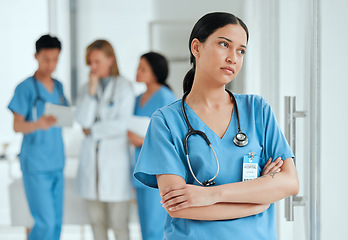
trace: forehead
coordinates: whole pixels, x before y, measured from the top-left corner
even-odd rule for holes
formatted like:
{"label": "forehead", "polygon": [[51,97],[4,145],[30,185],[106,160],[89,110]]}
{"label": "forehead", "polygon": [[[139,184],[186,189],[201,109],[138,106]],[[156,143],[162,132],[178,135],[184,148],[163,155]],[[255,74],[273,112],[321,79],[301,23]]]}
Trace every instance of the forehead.
{"label": "forehead", "polygon": [[54,49],[47,48],[43,48],[45,49],[41,49],[37,55],[40,55],[46,57],[57,57],[59,55],[60,51],[58,48],[52,48]]}
{"label": "forehead", "polygon": [[109,58],[105,52],[103,50],[99,49],[93,49],[93,51],[92,49],[88,55],[88,59],[90,60],[91,59],[98,61],[96,60],[100,61],[103,61]]}
{"label": "forehead", "polygon": [[146,59],[147,58],[142,57],[141,59],[140,57],[140,61],[139,64],[143,67],[150,67],[150,65]]}
{"label": "forehead", "polygon": [[219,38],[220,37],[229,38],[227,39],[231,40],[239,45],[247,45],[247,36],[246,32],[243,27],[238,24],[229,24],[225,26],[216,30],[214,33],[209,36],[208,40],[215,40]]}

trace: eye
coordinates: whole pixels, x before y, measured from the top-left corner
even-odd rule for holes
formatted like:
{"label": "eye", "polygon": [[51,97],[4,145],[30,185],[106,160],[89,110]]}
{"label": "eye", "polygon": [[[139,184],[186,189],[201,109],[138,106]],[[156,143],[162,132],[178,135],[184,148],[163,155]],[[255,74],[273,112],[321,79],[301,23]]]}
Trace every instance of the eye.
{"label": "eye", "polygon": [[218,44],[226,48],[229,46],[227,42],[221,42]]}
{"label": "eye", "polygon": [[243,49],[239,49],[241,50],[238,50],[238,53],[242,55],[243,55],[247,52]]}

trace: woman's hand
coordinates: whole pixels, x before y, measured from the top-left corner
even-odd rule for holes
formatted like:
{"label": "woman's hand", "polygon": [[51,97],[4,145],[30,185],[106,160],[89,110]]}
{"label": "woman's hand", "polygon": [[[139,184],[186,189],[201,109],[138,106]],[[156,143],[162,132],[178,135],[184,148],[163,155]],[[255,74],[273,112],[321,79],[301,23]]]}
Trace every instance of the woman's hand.
{"label": "woman's hand", "polygon": [[212,205],[216,203],[213,192],[212,191],[212,187],[204,187],[188,184],[183,185],[175,185],[167,187],[161,194],[162,199],[160,203],[163,203],[163,207],[168,209],[170,211],[177,211],[185,208],[203,206],[207,206]]}
{"label": "woman's hand", "polygon": [[141,137],[134,133],[130,131],[128,131],[127,134],[128,134],[128,138],[131,144],[136,147],[141,147],[143,143],[144,139],[144,138]]}
{"label": "woman's hand", "polygon": [[90,72],[89,77],[89,93],[91,96],[95,96],[98,84],[99,79],[99,75],[98,77],[97,75],[92,73],[93,72]]}
{"label": "woman's hand", "polygon": [[272,163],[272,158],[269,159],[263,169],[261,175],[262,176],[272,172],[280,172],[282,167],[283,163],[282,159],[279,157],[274,161]]}
{"label": "woman's hand", "polygon": [[91,134],[91,130],[89,129],[85,129],[84,127],[83,132],[85,135],[85,136],[89,136]]}

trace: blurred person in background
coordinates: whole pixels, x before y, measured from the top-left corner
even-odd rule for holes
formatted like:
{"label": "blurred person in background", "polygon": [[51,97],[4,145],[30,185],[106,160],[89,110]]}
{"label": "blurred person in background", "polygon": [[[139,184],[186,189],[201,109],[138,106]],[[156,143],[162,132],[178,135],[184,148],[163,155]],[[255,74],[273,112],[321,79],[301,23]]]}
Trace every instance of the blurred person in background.
{"label": "blurred person in background", "polygon": [[26,79],[17,86],[13,97],[8,107],[14,113],[14,131],[23,133],[23,138],[21,152],[19,156],[21,168],[23,175],[23,184],[30,211],[34,220],[34,225],[29,234],[28,239],[33,240],[43,239],[52,240],[59,240],[61,231],[63,210],[63,199],[64,181],[63,172],[65,161],[63,141],[61,128],[53,126],[57,121],[56,117],[44,115],[45,107],[45,103],[50,103],[67,106],[68,102],[64,95],[63,86],[58,80],[52,78],[52,74],[56,68],[61,48],[61,42],[55,37],[48,35],[43,35],[37,40],[35,58],[38,63],[38,67],[34,75]]}
{"label": "blurred person in background", "polygon": [[[136,98],[136,101],[134,113],[135,116],[145,116],[150,118],[151,116],[157,109],[167,105],[175,101],[176,97],[170,89],[166,82],[168,74],[168,63],[165,57],[155,52],[150,52],[141,56],[137,72],[136,82],[141,82],[146,84],[147,90]],[[134,178],[133,179],[133,184],[136,189],[137,203],[142,235],[143,240],[159,240],[164,239],[164,225],[166,216],[166,212],[160,202],[161,200],[158,189],[151,188],[143,184]],[[140,136],[133,132],[128,131],[128,136],[131,144],[135,146],[135,163],[138,157],[144,140],[144,136]]]}
{"label": "blurred person in background", "polygon": [[88,46],[86,53],[86,63],[90,68],[89,81],[82,89],[78,97],[76,113],[77,120],[81,125],[85,134],[85,138],[82,144],[77,179],[77,191],[86,201],[94,238],[98,240],[106,240],[108,227],[112,229],[117,240],[129,240],[129,204],[132,194],[132,188],[130,172],[129,149],[127,134],[127,120],[133,113],[135,97],[131,83],[120,75],[114,51],[110,43],[105,40],[97,40]]}

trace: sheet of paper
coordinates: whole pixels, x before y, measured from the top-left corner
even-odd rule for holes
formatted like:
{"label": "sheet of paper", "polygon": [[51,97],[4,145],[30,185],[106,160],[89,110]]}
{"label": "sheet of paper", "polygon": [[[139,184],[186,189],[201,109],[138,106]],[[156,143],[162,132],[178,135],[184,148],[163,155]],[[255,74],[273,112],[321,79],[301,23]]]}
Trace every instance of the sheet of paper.
{"label": "sheet of paper", "polygon": [[145,137],[148,126],[150,122],[150,118],[149,117],[141,116],[132,116],[128,121],[127,127],[129,131],[133,132],[138,135],[142,137]]}
{"label": "sheet of paper", "polygon": [[72,107],[63,106],[50,103],[46,103],[45,106],[45,110],[44,115],[50,115],[54,116],[57,120],[55,126],[64,127],[70,127],[73,125],[75,113]]}

